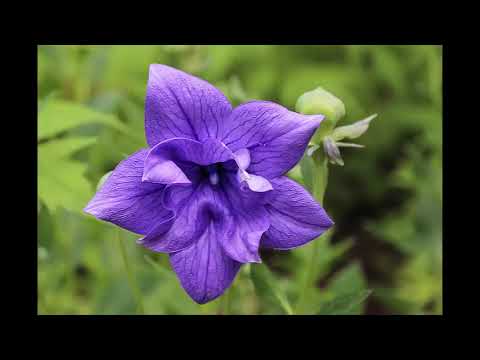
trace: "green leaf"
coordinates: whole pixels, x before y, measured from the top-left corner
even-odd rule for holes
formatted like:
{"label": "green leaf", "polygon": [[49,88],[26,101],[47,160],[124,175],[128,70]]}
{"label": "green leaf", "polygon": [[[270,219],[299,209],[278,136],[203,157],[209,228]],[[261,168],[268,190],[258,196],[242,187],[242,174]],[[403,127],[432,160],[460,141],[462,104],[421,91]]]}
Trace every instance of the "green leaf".
{"label": "green leaf", "polygon": [[87,166],[79,161],[68,159],[68,155],[91,143],[94,140],[90,138],[73,138],[62,140],[54,141],[38,146],[38,196],[47,207],[53,212],[60,207],[74,211],[81,211],[87,203],[92,193],[92,189],[91,185],[84,176]]}
{"label": "green leaf", "polygon": [[331,271],[334,265],[344,258],[347,252],[352,248],[354,243],[351,238],[346,239],[343,241],[333,244],[330,241],[332,233],[327,233],[315,241],[319,241],[319,250],[317,256],[317,272],[316,277],[322,276],[326,274]]}
{"label": "green leaf", "polygon": [[79,150],[92,144],[96,141],[96,137],[69,137],[69,138],[58,140],[52,141],[39,145],[39,149],[41,148],[43,155],[47,154],[48,157],[58,158],[62,158],[67,157],[72,154]]}
{"label": "green leaf", "polygon": [[361,267],[359,263],[355,262],[345,268],[335,275],[331,281],[329,286],[329,290],[332,290],[338,293],[348,293],[352,291],[357,290],[364,289],[366,284],[366,280]]}
{"label": "green leaf", "polygon": [[353,310],[357,306],[365,301],[369,297],[373,290],[361,290],[361,291],[339,296],[322,306],[321,310],[316,314],[321,315],[343,315],[354,314]]}
{"label": "green leaf", "polygon": [[265,264],[255,264],[251,266],[251,277],[257,295],[265,305],[268,305],[280,307],[286,314],[290,315],[294,314],[289,302],[285,295],[277,286],[277,280]]}
{"label": "green leaf", "polygon": [[[84,208],[92,194],[92,189],[91,185],[84,176],[87,166],[81,162],[69,159],[70,155],[83,148],[90,145],[96,141],[96,137],[72,137],[49,141],[38,146],[38,195],[42,202],[52,211],[56,211],[59,207],[78,212]],[[96,112],[84,106],[58,100],[48,100],[39,115],[39,122],[38,135],[39,139],[48,137],[77,126],[93,122],[108,124],[118,129],[124,129],[123,125],[114,116]]]}
{"label": "green leaf", "polygon": [[[341,303],[345,304],[349,298],[353,300],[346,307],[345,305],[344,312],[348,310],[348,314],[362,314],[364,310],[362,301],[353,301],[354,294],[359,294],[357,298],[361,298],[361,296],[367,289],[367,283],[363,271],[358,263],[353,263],[342,270],[333,277],[328,286],[324,291],[325,295],[324,300],[326,303],[333,302],[339,302],[338,306],[329,305],[329,307],[334,310],[340,308]],[[339,300],[345,297],[345,300]]]}
{"label": "green leaf", "polygon": [[60,207],[74,211],[81,211],[86,205],[91,195],[92,191],[90,183],[85,179],[83,175],[86,169],[85,165],[79,162],[59,160],[43,157],[39,162],[39,171],[38,194],[40,198],[50,210],[55,210]]}
{"label": "green leaf", "polygon": [[127,127],[117,120],[114,115],[98,112],[82,105],[61,100],[52,99],[46,102],[42,107],[39,113],[38,124],[38,133],[37,135],[39,140],[50,137],[62,132],[85,124],[98,123],[108,125],[126,134],[130,133]]}

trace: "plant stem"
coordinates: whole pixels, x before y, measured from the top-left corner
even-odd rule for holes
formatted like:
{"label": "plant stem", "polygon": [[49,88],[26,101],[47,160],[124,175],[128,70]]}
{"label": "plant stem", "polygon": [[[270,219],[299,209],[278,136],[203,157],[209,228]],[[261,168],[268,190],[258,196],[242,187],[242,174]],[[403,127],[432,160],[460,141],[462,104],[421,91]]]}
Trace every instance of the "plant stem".
{"label": "plant stem", "polygon": [[120,235],[120,231],[116,229],[116,235],[122,256],[127,274],[128,281],[136,302],[137,304],[137,310],[139,314],[145,314],[143,303],[140,290],[133,273],[129,263],[124,242]]}
{"label": "plant stem", "polygon": [[313,195],[318,202],[323,206],[324,197],[326,189],[328,182],[328,159],[324,152],[322,148],[321,148],[314,152],[313,156],[313,160],[315,165],[315,169],[318,174],[313,178]]}
{"label": "plant stem", "polygon": [[[313,153],[313,159],[315,166],[315,173],[313,179],[312,190],[314,198],[323,206],[323,202],[328,180],[328,160],[321,147]],[[320,243],[318,240],[314,240],[312,246],[311,255],[304,280],[304,282],[299,295],[296,307],[296,312],[300,314],[303,313],[308,292],[314,284],[315,280],[314,275],[318,260],[318,255]]]}
{"label": "plant stem", "polygon": [[294,315],[294,314],[293,310],[288,302],[286,302],[282,296],[277,296],[278,301],[280,302],[282,307],[288,316],[289,315]]}

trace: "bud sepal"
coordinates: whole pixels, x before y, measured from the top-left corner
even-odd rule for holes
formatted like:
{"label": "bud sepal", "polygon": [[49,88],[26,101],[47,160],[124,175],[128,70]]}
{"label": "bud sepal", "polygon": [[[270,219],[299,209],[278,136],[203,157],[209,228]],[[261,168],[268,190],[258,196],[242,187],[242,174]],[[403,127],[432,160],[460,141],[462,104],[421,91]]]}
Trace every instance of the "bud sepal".
{"label": "bud sepal", "polygon": [[370,122],[378,115],[374,114],[366,118],[356,122],[350,125],[342,126],[335,128],[332,133],[332,137],[336,142],[345,138],[350,139],[354,139],[359,137],[365,133],[368,130]]}

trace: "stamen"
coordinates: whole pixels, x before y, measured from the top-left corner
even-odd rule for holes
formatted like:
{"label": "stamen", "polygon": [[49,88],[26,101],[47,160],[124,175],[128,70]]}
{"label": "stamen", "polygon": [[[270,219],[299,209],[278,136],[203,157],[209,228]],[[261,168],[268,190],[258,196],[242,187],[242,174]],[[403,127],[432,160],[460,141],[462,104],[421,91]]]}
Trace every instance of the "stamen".
{"label": "stamen", "polygon": [[240,178],[242,181],[246,181],[250,179],[250,174],[246,171],[240,168],[239,169],[239,174]]}

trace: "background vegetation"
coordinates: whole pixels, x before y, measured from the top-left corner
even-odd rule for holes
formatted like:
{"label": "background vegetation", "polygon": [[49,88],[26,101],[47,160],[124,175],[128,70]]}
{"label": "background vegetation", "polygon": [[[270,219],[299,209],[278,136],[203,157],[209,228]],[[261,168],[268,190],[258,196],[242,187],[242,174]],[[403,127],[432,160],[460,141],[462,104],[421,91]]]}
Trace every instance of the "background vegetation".
{"label": "background vegetation", "polygon": [[[155,254],[135,245],[136,235],[99,221],[82,213],[82,209],[94,193],[99,179],[127,155],[146,145],[143,132],[144,100],[149,63],[167,64],[202,77],[222,89],[235,105],[248,99],[272,100],[292,109],[301,94],[318,86],[328,89],[346,102],[347,115],[340,125],[351,123],[373,113],[378,113],[369,130],[358,142],[367,145],[365,149],[343,149],[344,167],[332,166],[324,205],[336,223],[332,237],[320,237],[314,278],[318,288],[305,298],[305,313],[394,314],[440,314],[442,309],[442,49],[438,46],[40,46],[38,50],[38,97],[39,105],[38,146],[38,313],[44,314],[135,314],[139,295],[148,314],[212,314],[225,312],[225,298],[229,299],[228,312],[238,314],[273,314],[285,312],[276,300],[281,293],[286,302],[295,302],[299,286],[303,285],[313,249],[311,245],[291,251],[262,253],[262,257],[272,271],[277,289],[273,296],[263,293],[261,286],[255,290],[249,273],[253,266],[242,271],[227,296],[203,306],[196,305],[182,290],[164,254]],[[125,243],[130,269],[138,283],[137,293],[130,288],[121,250],[121,242]],[[331,301],[343,294],[344,301],[352,293],[366,295],[350,299],[347,306]],[[295,169],[290,176],[303,183],[302,174]]]}

